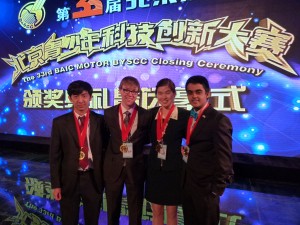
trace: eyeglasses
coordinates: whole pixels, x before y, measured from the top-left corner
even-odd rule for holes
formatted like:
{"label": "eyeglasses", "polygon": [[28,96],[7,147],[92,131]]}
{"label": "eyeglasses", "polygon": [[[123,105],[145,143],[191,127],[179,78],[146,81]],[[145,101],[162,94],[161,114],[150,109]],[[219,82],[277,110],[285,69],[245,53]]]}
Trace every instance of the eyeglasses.
{"label": "eyeglasses", "polygon": [[131,93],[133,95],[138,95],[139,93],[139,91],[133,91],[126,89],[122,88],[124,89],[122,89],[125,94],[127,94]]}

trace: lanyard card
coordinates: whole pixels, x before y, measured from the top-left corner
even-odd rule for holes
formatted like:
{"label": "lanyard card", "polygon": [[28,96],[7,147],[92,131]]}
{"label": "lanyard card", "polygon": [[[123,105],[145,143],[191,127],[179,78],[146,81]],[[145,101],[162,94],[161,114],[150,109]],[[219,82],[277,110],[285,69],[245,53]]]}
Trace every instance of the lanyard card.
{"label": "lanyard card", "polygon": [[160,151],[158,152],[157,156],[159,159],[166,160],[167,150],[167,145],[161,145]]}
{"label": "lanyard card", "polygon": [[123,151],[123,158],[133,158],[133,144],[131,143],[123,143],[127,146],[127,150],[125,151]]}

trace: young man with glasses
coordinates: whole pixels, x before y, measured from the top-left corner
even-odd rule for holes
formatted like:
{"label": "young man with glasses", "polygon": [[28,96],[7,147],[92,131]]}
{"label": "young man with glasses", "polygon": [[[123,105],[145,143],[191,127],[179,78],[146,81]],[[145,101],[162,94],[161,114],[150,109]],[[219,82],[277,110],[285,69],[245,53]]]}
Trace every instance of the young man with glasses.
{"label": "young man with glasses", "polygon": [[121,211],[121,204],[124,185],[126,186],[128,208],[129,214],[129,225],[141,225],[145,174],[145,164],[144,160],[143,147],[148,141],[148,134],[150,119],[150,114],[144,109],[138,106],[135,102],[140,91],[140,85],[137,79],[129,76],[123,78],[119,86],[119,92],[121,96],[121,103],[105,110],[104,115],[105,122],[110,132],[110,138],[104,161],[104,172],[105,190],[107,202],[108,225],[118,225]]}

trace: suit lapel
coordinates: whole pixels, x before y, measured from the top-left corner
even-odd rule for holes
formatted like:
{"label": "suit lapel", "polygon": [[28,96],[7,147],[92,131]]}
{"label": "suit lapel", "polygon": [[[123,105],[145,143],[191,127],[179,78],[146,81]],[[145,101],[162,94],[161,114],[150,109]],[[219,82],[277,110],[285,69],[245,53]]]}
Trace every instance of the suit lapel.
{"label": "suit lapel", "polygon": [[66,129],[69,130],[69,131],[77,144],[79,147],[79,142],[77,133],[74,117],[74,115],[72,111],[71,114],[70,112],[67,118],[66,125]]}
{"label": "suit lapel", "polygon": [[143,117],[143,113],[141,108],[137,105],[136,105],[138,113],[138,121],[137,126],[140,124],[142,124]]}
{"label": "suit lapel", "polygon": [[194,130],[194,131],[191,136],[191,139],[196,138],[200,135],[201,135],[202,130],[203,130],[202,128],[206,126],[205,123],[206,125],[206,120],[207,116],[211,110],[211,106],[209,106],[203,113],[200,119],[199,120],[199,121]]}
{"label": "suit lapel", "polygon": [[136,106],[136,107],[138,115],[137,128],[133,134],[132,133],[131,140],[134,140],[135,136],[138,135],[139,130],[138,129],[139,125],[142,124],[143,117],[143,113],[141,108],[137,105]]}

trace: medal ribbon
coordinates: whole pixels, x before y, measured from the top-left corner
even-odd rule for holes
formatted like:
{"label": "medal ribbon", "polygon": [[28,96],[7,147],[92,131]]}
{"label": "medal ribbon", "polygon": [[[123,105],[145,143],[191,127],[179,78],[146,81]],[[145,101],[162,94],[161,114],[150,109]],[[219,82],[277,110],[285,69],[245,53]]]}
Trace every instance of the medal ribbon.
{"label": "medal ribbon", "polygon": [[84,142],[86,138],[87,134],[87,129],[89,120],[89,116],[90,112],[89,109],[86,114],[86,116],[83,129],[82,132],[80,132],[79,123],[74,111],[74,118],[76,126],[77,133],[80,147],[81,149],[84,145]]}
{"label": "medal ribbon", "polygon": [[[193,117],[189,117],[187,128],[186,135],[186,145],[188,146],[190,142],[190,139],[191,135],[193,132],[197,124],[202,116],[202,115],[205,110],[209,105],[208,101],[201,110],[200,108],[197,119],[194,124],[193,123],[194,118]],[[193,124],[193,128],[192,125],[192,123]]]}
{"label": "medal ribbon", "polygon": [[137,112],[137,111],[136,107],[135,107],[131,117],[130,118],[127,128],[124,122],[122,108],[120,104],[119,108],[119,112],[121,119],[121,125],[122,139],[123,143],[124,141],[125,143],[128,138],[128,136],[130,132],[136,116]]}
{"label": "medal ribbon", "polygon": [[157,141],[160,142],[161,142],[165,133],[166,128],[167,128],[170,117],[175,108],[175,105],[173,104],[170,109],[163,123],[162,120],[161,106],[158,112],[156,124],[156,129]]}

